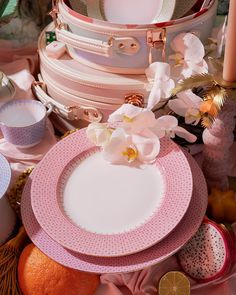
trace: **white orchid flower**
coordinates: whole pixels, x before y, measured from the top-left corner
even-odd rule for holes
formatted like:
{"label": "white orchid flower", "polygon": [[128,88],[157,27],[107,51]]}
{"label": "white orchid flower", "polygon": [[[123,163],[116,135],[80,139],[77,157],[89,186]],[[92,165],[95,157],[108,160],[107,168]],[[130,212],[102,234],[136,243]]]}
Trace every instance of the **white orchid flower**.
{"label": "white orchid flower", "polygon": [[185,117],[185,123],[188,124],[193,124],[197,125],[199,122],[201,118],[200,110],[200,106],[202,102],[202,99],[198,96],[194,94],[191,90],[181,92],[177,94],[177,98],[169,101],[168,105],[172,111],[173,111],[177,114],[183,117]]}
{"label": "white orchid flower", "polygon": [[93,122],[94,123],[89,124],[86,130],[86,134],[87,136],[90,140],[92,142],[97,146],[103,147],[108,144],[108,143],[110,140],[112,132],[105,124]]}
{"label": "white orchid flower", "polygon": [[189,142],[193,143],[194,142],[196,141],[197,137],[178,125],[178,121],[174,116],[166,115],[157,119],[157,120],[156,124],[154,128],[152,128],[153,132],[160,138],[164,137],[165,136],[170,138],[174,138],[175,136],[176,135],[183,138]]}
{"label": "white orchid flower", "polygon": [[148,100],[147,109],[151,109],[163,99],[168,99],[171,95],[172,90],[175,86],[175,82],[170,77],[170,66],[168,63],[158,62],[154,62],[156,63],[152,63],[146,70],[145,73],[147,77],[149,83],[147,89],[148,90],[150,90],[150,94]]}
{"label": "white orchid flower", "polygon": [[184,78],[188,78],[192,75],[197,74],[208,73],[208,66],[204,59],[205,51],[204,47],[202,43],[198,37],[191,33],[181,33],[175,37],[171,43],[171,48],[177,53],[170,56],[170,60],[175,60],[175,65],[179,65],[182,69],[181,73]]}
{"label": "white orchid flower", "polygon": [[130,134],[126,133],[124,129],[118,127],[113,133],[110,140],[109,144],[105,146],[103,152],[104,158],[108,161],[112,163],[131,163],[137,160],[143,163],[150,163],[154,162],[160,150],[160,142],[158,137],[150,131],[146,131],[142,133],[138,134]]}
{"label": "white orchid flower", "polygon": [[132,140],[136,147],[138,152],[138,160],[143,163],[153,163],[158,155],[160,151],[160,141],[158,137],[151,131],[147,129],[141,133],[137,135],[137,134],[132,135]]}
{"label": "white orchid flower", "polygon": [[182,76],[185,78],[187,78],[193,75],[199,74],[208,73],[208,65],[205,60],[202,60],[200,63],[196,64],[190,61],[185,62],[185,63],[182,70]]}
{"label": "white orchid flower", "polygon": [[142,108],[129,104],[123,104],[122,106],[109,116],[108,122],[113,123],[121,123],[120,126],[124,128],[127,132],[134,133],[138,133],[145,129],[150,127],[154,125],[155,123],[155,116],[153,112],[144,108]]}

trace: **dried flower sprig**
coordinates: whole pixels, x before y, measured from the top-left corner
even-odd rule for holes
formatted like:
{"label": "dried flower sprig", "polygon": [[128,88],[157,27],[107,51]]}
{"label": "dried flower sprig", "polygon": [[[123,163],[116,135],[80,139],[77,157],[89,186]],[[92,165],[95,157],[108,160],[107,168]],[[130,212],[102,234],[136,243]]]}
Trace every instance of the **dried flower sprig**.
{"label": "dried flower sprig", "polygon": [[180,81],[181,82],[178,82],[174,89],[172,91],[172,95],[176,95],[181,92],[186,91],[190,89],[207,86],[212,85],[214,85],[214,80],[213,75],[207,73],[203,73],[201,74],[197,74]]}
{"label": "dried flower sprig", "polygon": [[[185,92],[198,87],[204,87],[204,94],[202,98],[201,97],[202,101],[199,106],[199,109],[201,120],[202,125],[207,128],[212,125],[219,112],[222,108],[227,98],[235,99],[235,95],[233,95],[232,89],[222,86],[218,78],[213,75],[209,74],[199,74],[185,79],[179,82],[173,90],[172,94],[178,96],[178,93]],[[171,108],[171,103],[170,106]]]}

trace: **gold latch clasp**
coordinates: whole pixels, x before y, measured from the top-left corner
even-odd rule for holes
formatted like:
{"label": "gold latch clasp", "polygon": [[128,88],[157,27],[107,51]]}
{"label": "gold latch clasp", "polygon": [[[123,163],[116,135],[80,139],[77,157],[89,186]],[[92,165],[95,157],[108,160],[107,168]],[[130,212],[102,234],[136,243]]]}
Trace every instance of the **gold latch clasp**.
{"label": "gold latch clasp", "polygon": [[166,30],[165,28],[161,28],[161,29],[152,30],[148,30],[147,33],[147,43],[149,47],[149,63],[150,65],[153,61],[153,53],[152,51],[153,49],[162,50],[162,61],[165,61],[166,59]]}

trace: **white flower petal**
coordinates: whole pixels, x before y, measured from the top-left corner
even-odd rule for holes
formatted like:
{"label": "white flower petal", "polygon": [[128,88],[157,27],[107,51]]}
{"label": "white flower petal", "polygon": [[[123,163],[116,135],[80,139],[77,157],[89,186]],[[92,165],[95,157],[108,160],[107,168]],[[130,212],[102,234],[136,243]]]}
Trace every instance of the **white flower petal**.
{"label": "white flower petal", "polygon": [[153,79],[151,84],[153,85],[148,100],[147,109],[151,109],[160,102],[161,99],[165,99],[170,97],[171,96],[171,92],[175,85],[174,81],[170,78],[170,65],[166,63],[165,63],[155,62],[157,63],[154,63],[146,70],[146,74],[150,82],[152,77],[152,79]]}
{"label": "white flower petal", "polygon": [[142,131],[144,129],[150,127],[155,124],[155,116],[153,112],[147,109],[137,107],[129,104],[125,104],[112,114],[110,116],[108,121],[111,122],[123,122],[119,125],[122,127],[129,133],[138,133]]}
{"label": "white flower petal", "polygon": [[94,123],[89,124],[86,130],[86,134],[87,136],[90,140],[92,142],[97,146],[104,146],[109,142],[111,135],[111,130],[107,128],[107,126],[106,125],[102,123],[98,123],[94,122]]}
{"label": "white flower petal", "polygon": [[175,99],[169,100],[168,104],[169,108],[177,114],[183,117],[185,117],[185,115],[187,111],[188,107],[184,101],[180,99],[176,98],[178,99]]}
{"label": "white flower petal", "polygon": [[161,138],[165,136],[172,137],[174,137],[173,129],[178,125],[178,120],[173,116],[167,115],[166,115],[159,117],[156,121],[156,123],[152,130],[159,138]]}
{"label": "white flower petal", "polygon": [[175,128],[178,124],[178,120],[174,116],[168,115],[166,115],[161,117],[156,120],[157,121],[155,126],[160,126],[162,128],[167,129],[171,129]]}
{"label": "white flower petal", "polygon": [[162,98],[168,98],[170,97],[175,86],[175,84],[174,80],[170,79],[168,81],[164,81],[162,84]]}
{"label": "white flower petal", "polygon": [[[154,162],[156,158],[160,151],[160,142],[158,137],[153,134],[149,137],[144,136],[140,135],[134,135],[132,136],[132,140],[137,149],[138,153],[138,160],[141,162],[146,163],[150,163]],[[142,134],[145,135],[147,135],[147,133]]]}
{"label": "white flower petal", "polygon": [[182,69],[182,72],[181,73],[182,77],[186,79],[187,78],[191,77],[194,73],[194,71],[192,70],[193,69],[185,65]]}
{"label": "white flower petal", "polygon": [[123,153],[130,144],[131,146],[131,137],[127,135],[123,129],[121,128],[117,128],[113,133],[110,139],[110,142],[104,147],[103,152],[104,159],[112,163],[128,163],[127,159],[128,158],[124,157]]}
{"label": "white flower petal", "polygon": [[168,106],[177,114],[183,117],[185,117],[185,122],[188,124],[196,123],[197,125],[200,120],[200,113],[199,108],[202,101],[202,99],[191,91],[190,89],[189,91],[185,91],[177,94],[178,99],[171,100],[169,101]]}
{"label": "white flower petal", "polygon": [[186,124],[190,124],[197,125],[201,119],[200,115],[198,118],[191,116],[187,116],[189,117],[185,117],[185,122]]}
{"label": "white flower petal", "polygon": [[208,66],[204,59],[200,63],[196,63],[189,61],[185,61],[183,67],[181,74],[182,74],[184,78],[188,78],[193,75],[199,74],[208,73]]}
{"label": "white flower petal", "polygon": [[131,119],[138,115],[144,111],[145,110],[141,108],[130,104],[124,104],[109,116],[108,122],[113,122],[111,123],[118,122],[122,122],[125,116]]}
{"label": "white flower petal", "polygon": [[149,110],[146,110],[144,111],[134,118],[133,122],[125,124],[124,127],[125,128],[129,128],[127,129],[131,131],[129,132],[138,133],[145,129],[153,126],[156,122],[155,116],[153,112]]}
{"label": "white flower petal", "polygon": [[151,90],[148,100],[147,109],[151,110],[156,104],[160,102],[161,98],[161,89],[157,86],[159,85],[154,85]]}
{"label": "white flower petal", "polygon": [[193,74],[197,74],[208,73],[208,67],[207,63],[203,60],[202,61],[198,63],[190,62],[192,61],[187,61],[184,66],[184,69],[188,68],[191,69]]}
{"label": "white flower petal", "polygon": [[187,108],[194,108],[194,107],[198,109],[202,100],[200,97],[195,94],[190,90],[186,90],[188,91],[184,91],[177,94],[178,99],[182,100],[185,104]]}
{"label": "white flower petal", "polygon": [[168,63],[160,62],[154,62],[145,70],[145,74],[146,74],[148,80],[163,80],[161,81],[168,80],[170,77],[170,66]]}
{"label": "white flower petal", "polygon": [[204,57],[205,53],[205,51],[204,47],[202,43],[198,37],[190,33],[188,33],[184,38],[184,42],[187,48],[184,54],[184,59],[187,60],[197,63],[201,62]]}
{"label": "white flower petal", "polygon": [[184,53],[186,49],[186,47],[184,43],[184,38],[186,34],[187,33],[181,33],[177,35],[171,42],[171,47],[173,50],[174,51],[183,55],[184,55]]}
{"label": "white flower petal", "polygon": [[176,135],[183,138],[189,142],[192,143],[196,141],[197,139],[197,137],[189,132],[183,128],[179,126],[177,126],[174,131],[175,131]]}
{"label": "white flower petal", "polygon": [[166,136],[166,130],[163,128],[161,128],[157,125],[152,128],[152,132],[155,133],[156,136],[160,139]]}
{"label": "white flower petal", "polygon": [[181,33],[175,37],[171,43],[171,46],[174,51],[183,55],[183,56],[186,61],[192,61],[193,63],[197,63],[201,62],[204,57],[205,53],[205,50],[203,45],[199,38],[193,34],[189,33]]}

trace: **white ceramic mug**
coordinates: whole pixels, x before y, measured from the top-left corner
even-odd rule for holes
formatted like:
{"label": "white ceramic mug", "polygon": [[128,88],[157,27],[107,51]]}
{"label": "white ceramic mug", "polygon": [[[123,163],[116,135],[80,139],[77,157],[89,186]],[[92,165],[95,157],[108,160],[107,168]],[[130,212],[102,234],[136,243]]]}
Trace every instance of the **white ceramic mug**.
{"label": "white ceramic mug", "polygon": [[48,111],[46,108],[41,102],[33,100],[17,99],[18,100],[13,100],[3,105],[0,109],[0,123],[1,129],[5,139],[10,143],[20,148],[28,148],[37,145],[43,138],[45,133],[46,127],[46,121],[47,117],[52,111],[53,108],[50,104]]}

